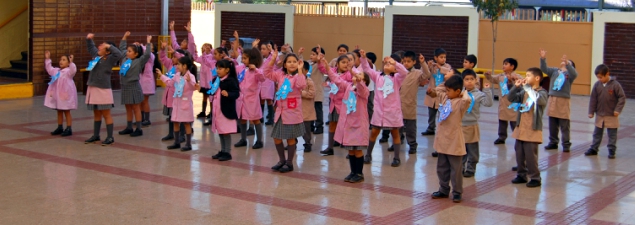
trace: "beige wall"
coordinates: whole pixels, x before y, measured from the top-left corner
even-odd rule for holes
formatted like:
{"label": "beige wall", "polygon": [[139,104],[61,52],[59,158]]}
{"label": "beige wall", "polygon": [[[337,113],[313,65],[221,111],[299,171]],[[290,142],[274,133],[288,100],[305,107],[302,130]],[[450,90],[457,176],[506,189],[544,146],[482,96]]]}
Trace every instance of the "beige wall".
{"label": "beige wall", "polygon": [[[5,26],[0,29],[0,53],[0,67],[10,67],[9,61],[19,59],[21,58],[20,51],[28,51],[28,10],[21,14]],[[28,4],[28,1],[24,0],[0,0],[0,23],[3,23],[17,12]]]}
{"label": "beige wall", "polygon": [[340,44],[347,44],[352,52],[356,45],[368,52],[375,52],[378,56],[378,62],[382,58],[381,53],[383,49],[384,20],[379,18],[332,17],[328,16],[300,16],[296,15],[294,27],[294,51],[303,46],[306,50],[304,54],[305,59],[308,59],[310,55],[310,49],[320,44],[324,49],[326,53],[326,57],[329,61],[337,56],[337,46]]}
{"label": "beige wall", "polygon": [[[562,22],[524,21],[500,21],[498,25],[498,32],[496,46],[496,69],[501,69],[503,60],[509,57],[517,59],[519,63],[519,70],[523,71],[531,67],[539,67],[539,50],[542,46],[547,52],[547,62],[549,66],[555,67],[559,66],[561,57],[565,54],[575,62],[579,76],[574,82],[572,89],[573,94],[587,95],[590,93],[591,75],[590,69],[592,52],[592,35],[593,23]],[[492,62],[492,32],[491,23],[487,20],[481,20],[479,27],[478,64],[477,67],[482,68],[491,68]]]}

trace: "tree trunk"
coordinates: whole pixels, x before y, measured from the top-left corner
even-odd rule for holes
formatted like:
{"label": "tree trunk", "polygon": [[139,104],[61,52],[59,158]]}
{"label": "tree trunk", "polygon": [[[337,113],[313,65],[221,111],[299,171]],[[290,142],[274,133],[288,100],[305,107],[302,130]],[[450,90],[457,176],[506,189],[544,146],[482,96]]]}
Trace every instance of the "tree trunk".
{"label": "tree trunk", "polygon": [[498,25],[497,21],[491,21],[492,28],[493,40],[492,46],[493,50],[492,55],[493,53],[492,60],[492,75],[496,74],[495,73],[495,58],[496,54],[495,52],[495,48],[497,37],[497,25]]}

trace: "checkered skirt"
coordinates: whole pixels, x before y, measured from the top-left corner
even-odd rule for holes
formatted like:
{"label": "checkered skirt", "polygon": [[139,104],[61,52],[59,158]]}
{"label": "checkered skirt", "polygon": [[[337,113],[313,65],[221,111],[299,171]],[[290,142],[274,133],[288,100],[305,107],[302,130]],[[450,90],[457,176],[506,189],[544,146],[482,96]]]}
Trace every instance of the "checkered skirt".
{"label": "checkered skirt", "polygon": [[344,149],[349,150],[367,150],[368,146],[344,146]]}
{"label": "checkered skirt", "polygon": [[139,82],[135,82],[131,84],[122,84],[121,94],[121,98],[122,104],[137,104],[141,103],[144,99],[143,91]]}
{"label": "checkered skirt", "polygon": [[114,104],[105,104],[99,105],[91,104],[87,104],[87,109],[92,111],[95,110],[108,110],[114,108]]}
{"label": "checkered skirt", "polygon": [[328,118],[329,122],[338,122],[339,120],[339,114],[337,110],[338,109],[334,109],[333,111],[329,113]]}
{"label": "checkered skirt", "polygon": [[276,123],[275,122],[271,136],[271,137],[277,139],[292,139],[303,136],[305,131],[304,123],[294,124],[283,124],[281,116]]}

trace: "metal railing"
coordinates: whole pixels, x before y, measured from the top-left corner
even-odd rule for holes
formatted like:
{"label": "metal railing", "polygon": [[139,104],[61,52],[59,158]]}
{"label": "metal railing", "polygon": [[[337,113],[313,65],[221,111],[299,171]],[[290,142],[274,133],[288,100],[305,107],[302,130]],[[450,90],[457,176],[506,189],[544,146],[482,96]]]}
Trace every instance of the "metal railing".
{"label": "metal railing", "polygon": [[384,14],[384,8],[368,8],[368,13],[365,12],[363,7],[349,7],[348,5],[340,4],[328,4],[296,3],[290,4],[295,6],[295,15],[326,15],[340,17],[369,17],[382,18]]}
{"label": "metal railing", "polygon": [[[512,11],[503,13],[500,17],[500,20],[528,20],[551,21],[582,22],[591,22],[590,13],[584,10],[548,10],[543,9],[539,10],[538,16],[536,16],[536,10],[529,8],[520,8]],[[480,12],[481,19],[491,19],[483,14],[485,13]]]}

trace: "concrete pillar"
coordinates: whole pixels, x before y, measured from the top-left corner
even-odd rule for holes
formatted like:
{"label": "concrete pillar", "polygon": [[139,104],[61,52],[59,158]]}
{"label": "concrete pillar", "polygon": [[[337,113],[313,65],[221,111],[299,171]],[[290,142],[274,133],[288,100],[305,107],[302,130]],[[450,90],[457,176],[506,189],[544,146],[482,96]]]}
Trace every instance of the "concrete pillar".
{"label": "concrete pillar", "polygon": [[161,26],[161,35],[167,36],[168,34],[169,36],[168,32],[169,20],[168,22],[169,16],[168,18],[169,10],[169,0],[161,0],[161,4],[162,8],[161,13],[161,21],[162,19]]}
{"label": "concrete pillar", "polygon": [[534,7],[536,12],[536,16],[535,20],[540,20],[539,9],[540,11],[541,7]]}

